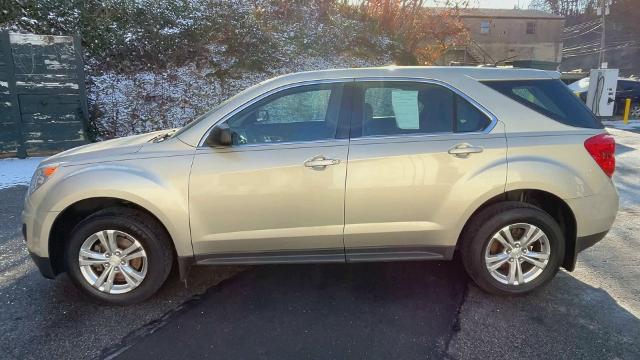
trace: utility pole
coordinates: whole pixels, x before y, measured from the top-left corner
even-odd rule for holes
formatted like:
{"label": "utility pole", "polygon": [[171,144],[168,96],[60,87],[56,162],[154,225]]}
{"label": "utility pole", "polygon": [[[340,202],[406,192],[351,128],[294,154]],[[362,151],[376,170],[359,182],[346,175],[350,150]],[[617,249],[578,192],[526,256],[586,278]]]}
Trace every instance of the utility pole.
{"label": "utility pole", "polygon": [[599,58],[599,67],[603,69],[603,64],[605,64],[605,52],[606,30],[606,17],[609,13],[610,9],[611,0],[601,0],[601,7],[597,11],[598,15],[601,15],[602,19],[601,21],[602,25],[601,38]]}

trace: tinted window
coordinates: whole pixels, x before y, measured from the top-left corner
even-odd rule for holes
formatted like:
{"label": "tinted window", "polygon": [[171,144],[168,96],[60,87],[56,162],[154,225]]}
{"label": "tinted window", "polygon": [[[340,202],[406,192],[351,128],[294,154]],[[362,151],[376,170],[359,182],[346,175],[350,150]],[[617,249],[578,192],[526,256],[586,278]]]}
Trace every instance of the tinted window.
{"label": "tinted window", "polygon": [[442,86],[433,84],[404,82],[381,82],[379,83],[364,83],[362,128],[364,136],[431,133],[470,132],[480,131],[487,127],[490,122],[488,117],[464,99],[450,90]]}
{"label": "tinted window", "polygon": [[487,127],[490,122],[489,118],[483,113],[478,110],[478,109],[463,98],[456,94],[456,113],[455,132],[476,132],[481,131]]}
{"label": "tinted window", "polygon": [[566,85],[559,80],[525,80],[503,81],[490,81],[484,82],[484,84],[520,103],[544,115],[564,124],[572,126],[590,128],[602,128],[602,126],[592,113],[569,89]]}
{"label": "tinted window", "polygon": [[230,128],[233,132],[233,141],[235,145],[319,140],[335,138],[338,121],[338,110],[342,89],[342,85],[319,85],[317,86],[309,86],[286,90],[271,96],[244,110],[227,121]]}

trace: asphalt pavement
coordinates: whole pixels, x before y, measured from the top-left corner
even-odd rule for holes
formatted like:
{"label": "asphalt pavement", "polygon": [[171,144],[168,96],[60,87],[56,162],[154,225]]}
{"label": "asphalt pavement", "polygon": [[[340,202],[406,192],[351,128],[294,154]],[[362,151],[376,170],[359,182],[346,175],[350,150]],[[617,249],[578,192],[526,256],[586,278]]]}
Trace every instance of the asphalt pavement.
{"label": "asphalt pavement", "polygon": [[575,272],[561,272],[546,288],[527,296],[501,297],[487,295],[467,279],[459,262],[421,262],[335,265],[275,265],[246,268],[227,267],[197,268],[190,277],[188,289],[173,275],[157,296],[142,304],[125,307],[113,307],[96,305],[84,299],[64,275],[53,281],[43,279],[31,263],[20,235],[19,215],[26,187],[16,187],[0,190],[0,330],[0,358],[15,359],[39,358],[63,359],[84,358],[137,359],[151,356],[158,359],[193,358],[249,359],[436,358],[459,359],[513,358],[530,359],[640,359],[640,270],[638,266],[640,241],[640,134],[612,129],[619,144],[615,180],[621,196],[620,212],[612,230],[603,241],[582,253]]}

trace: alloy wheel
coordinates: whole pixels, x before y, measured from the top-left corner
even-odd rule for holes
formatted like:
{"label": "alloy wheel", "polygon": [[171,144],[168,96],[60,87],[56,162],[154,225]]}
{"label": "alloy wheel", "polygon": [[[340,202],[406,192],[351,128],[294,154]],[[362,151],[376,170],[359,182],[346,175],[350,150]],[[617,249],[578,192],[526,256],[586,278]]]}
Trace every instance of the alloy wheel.
{"label": "alloy wheel", "polygon": [[129,234],[116,230],[103,230],[93,234],[84,241],[80,249],[78,259],[81,272],[85,280],[92,286],[102,292],[110,294],[122,294],[131,291],[139,286],[146,277],[148,265],[147,255],[141,243]]}
{"label": "alloy wheel", "polygon": [[485,266],[493,278],[505,285],[521,285],[532,281],[538,277],[548,265],[551,252],[550,242],[546,234],[537,226],[525,223],[516,223],[504,227],[494,234],[488,243],[485,250]]}

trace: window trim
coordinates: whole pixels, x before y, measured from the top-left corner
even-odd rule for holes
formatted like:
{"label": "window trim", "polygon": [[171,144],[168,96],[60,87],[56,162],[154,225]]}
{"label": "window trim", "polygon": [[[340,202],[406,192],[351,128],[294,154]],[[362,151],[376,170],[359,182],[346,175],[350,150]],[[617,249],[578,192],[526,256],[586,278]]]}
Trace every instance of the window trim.
{"label": "window trim", "polygon": [[[276,94],[282,91],[292,90],[299,87],[327,84],[332,84],[341,83],[348,84],[353,82],[355,78],[342,78],[338,79],[331,79],[315,80],[296,82],[280,86],[264,92],[258,95],[227,113],[211,125],[203,135],[197,145],[196,149],[207,148],[212,148],[204,143],[205,142],[211,131],[219,124],[223,123],[240,112],[252,106],[258,102],[268,97]],[[304,141],[297,141],[259,144],[246,144],[231,146],[231,148],[238,148],[253,147],[269,145],[285,145],[300,144],[340,140],[337,136],[333,139],[328,139]],[[341,124],[339,115],[338,124],[338,131],[339,131]],[[343,92],[343,98],[346,92],[346,87]]]}
{"label": "window trim", "polygon": [[[211,147],[205,144],[206,139],[215,126],[227,120],[239,112],[259,101],[278,92],[298,87],[313,85],[335,83],[343,83],[345,87],[343,93],[343,98],[347,93],[350,98],[350,105],[347,110],[351,113],[346,116],[348,129],[349,139],[368,139],[372,138],[381,139],[386,139],[420,137],[432,137],[446,135],[461,136],[483,134],[489,134],[496,126],[498,122],[498,118],[484,106],[457,88],[444,81],[430,78],[374,76],[375,77],[347,78],[327,79],[296,82],[280,86],[262,93],[232,110],[213,123],[210,127],[203,135],[198,143],[196,149],[210,149]],[[353,136],[353,121],[358,114],[356,113],[357,107],[355,106],[358,98],[354,97],[352,91],[348,91],[350,86],[357,87],[360,82],[383,82],[381,81],[414,82],[441,85],[452,91],[466,100],[477,109],[489,117],[490,123],[483,131],[458,133],[452,132],[408,134],[389,135]],[[247,144],[228,147],[234,149],[270,146],[288,146],[302,144],[324,143],[344,140],[344,138],[337,137],[334,139],[330,139],[307,141],[285,142],[262,144]],[[345,125],[339,120],[338,129]]]}
{"label": "window trim", "polygon": [[[439,85],[444,87],[463,98],[479,111],[489,118],[490,122],[482,131],[468,132],[457,132],[453,131],[449,132],[425,133],[413,133],[389,135],[362,135],[362,124],[358,124],[361,133],[357,136],[353,136],[353,131],[350,139],[375,139],[416,137],[417,136],[421,137],[428,136],[432,137],[437,136],[448,135],[463,136],[467,135],[488,134],[494,129],[498,122],[498,118],[481,104],[457,88],[443,81],[434,79],[424,78],[396,77],[367,77],[365,78],[357,78],[353,81],[356,87],[363,82],[413,82]],[[352,111],[354,119],[358,114],[354,111]],[[353,130],[353,118],[350,126]]]}

